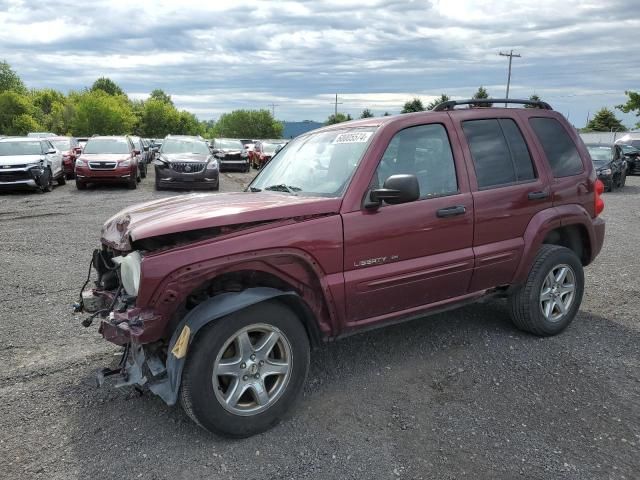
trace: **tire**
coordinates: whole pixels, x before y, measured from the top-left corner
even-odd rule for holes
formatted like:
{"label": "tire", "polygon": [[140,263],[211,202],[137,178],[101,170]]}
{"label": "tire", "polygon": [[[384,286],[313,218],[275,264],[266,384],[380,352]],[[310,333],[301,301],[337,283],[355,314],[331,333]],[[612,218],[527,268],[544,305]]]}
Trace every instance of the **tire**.
{"label": "tire", "polygon": [[81,181],[76,178],[75,184],[76,182],[76,188],[79,190],[85,190],[87,189],[87,185],[85,182]]}
{"label": "tire", "polygon": [[64,173],[62,173],[60,177],[57,180],[58,185],[61,186],[65,185],[66,183],[66,178]]}
{"label": "tire", "polygon": [[132,176],[128,182],[127,185],[128,189],[133,190],[135,190],[137,187],[138,180],[136,176]]}
{"label": "tire", "polygon": [[140,172],[140,176],[142,179],[146,178],[147,174],[147,167],[146,163],[142,163],[141,165]]}
{"label": "tire", "polygon": [[155,178],[155,190],[158,191],[164,190],[164,188],[160,185],[159,180],[157,175]]}
{"label": "tire", "polygon": [[626,179],[627,175],[626,170],[622,175],[619,187],[622,188],[624,187],[626,183]]}
{"label": "tire", "polygon": [[[511,319],[519,329],[541,336],[551,336],[559,333],[567,327],[574,318],[580,306],[584,290],[584,274],[581,261],[573,251],[567,248],[555,245],[543,245],[537,255],[524,285],[518,288],[509,298]],[[557,290],[550,288],[558,279],[564,267],[568,267],[567,274]],[[553,295],[560,299],[567,312],[563,313],[561,308],[549,302],[554,302]],[[558,311],[558,318],[548,318],[543,311],[547,305],[551,305],[550,316],[553,317],[554,312]],[[570,293],[568,286],[573,283],[573,289]],[[550,300],[543,303],[543,295]],[[551,276],[555,277],[554,282],[550,282]],[[563,293],[563,285],[566,290]]]}
{"label": "tire", "polygon": [[614,186],[615,182],[614,179],[612,179],[606,184],[605,185],[605,191],[608,192],[613,192],[614,190]]}
{"label": "tire", "polygon": [[41,193],[45,193],[52,192],[53,188],[53,176],[51,171],[48,167],[45,172],[46,176],[46,184],[44,185],[40,185],[39,190]]}
{"label": "tire", "polygon": [[[278,423],[292,408],[302,390],[309,367],[309,341],[304,327],[293,311],[277,301],[269,301],[251,306],[211,323],[200,332],[190,347],[183,374],[180,392],[180,401],[187,415],[206,430],[226,437],[243,438],[268,430]],[[233,342],[234,338],[242,338],[242,332],[259,330],[261,328],[277,333],[279,339],[271,354],[287,352],[288,361],[280,360],[281,364],[287,364],[286,373],[275,375],[264,375],[269,367],[268,359],[261,367],[246,355],[242,355],[233,367],[239,376],[224,376],[214,375],[214,367],[225,350],[236,356],[238,342]],[[232,401],[232,406],[223,406],[223,398],[233,392],[234,377],[241,386],[244,379],[262,386],[256,390],[249,386],[240,396],[237,404]],[[245,347],[245,352],[252,352],[266,336],[252,340],[252,345]],[[263,390],[265,405],[258,405],[256,391],[264,387],[271,393]],[[253,360],[261,359],[260,350],[254,350],[258,356]],[[251,379],[253,372],[257,372],[258,380]]]}

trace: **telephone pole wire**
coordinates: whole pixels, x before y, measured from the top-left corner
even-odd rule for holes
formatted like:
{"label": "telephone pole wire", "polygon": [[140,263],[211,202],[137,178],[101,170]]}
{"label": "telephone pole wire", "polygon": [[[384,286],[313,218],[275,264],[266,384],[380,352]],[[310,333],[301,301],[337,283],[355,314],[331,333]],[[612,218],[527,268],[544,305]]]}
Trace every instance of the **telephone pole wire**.
{"label": "telephone pole wire", "polygon": [[[507,53],[499,52],[499,55],[509,57],[508,72],[508,77],[506,89],[506,99],[510,98],[509,97],[511,74],[512,61],[513,57],[519,58],[522,56],[519,54],[514,54],[512,49],[509,53]],[[507,107],[507,103],[505,103],[505,107]]]}

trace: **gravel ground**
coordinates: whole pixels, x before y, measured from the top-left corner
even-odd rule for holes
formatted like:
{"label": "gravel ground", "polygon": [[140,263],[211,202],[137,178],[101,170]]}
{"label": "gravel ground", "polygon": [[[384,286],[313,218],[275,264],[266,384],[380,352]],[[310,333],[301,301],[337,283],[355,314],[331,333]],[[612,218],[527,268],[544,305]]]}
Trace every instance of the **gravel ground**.
{"label": "gravel ground", "polygon": [[[640,177],[630,177],[624,191],[605,195],[608,233],[603,252],[587,271],[587,286],[582,309],[572,327],[555,338],[539,339],[512,328],[504,301],[489,301],[444,314],[356,336],[325,346],[314,353],[304,396],[289,420],[267,433],[240,441],[223,440],[199,429],[177,408],[168,408],[158,397],[129,390],[95,387],[94,371],[113,362],[118,349],[102,340],[95,328],[83,329],[70,307],[85,277],[91,251],[97,245],[100,226],[106,218],[129,204],[171,194],[153,192],[153,174],[135,191],[106,186],[79,193],[71,183],[48,194],[24,193],[0,194],[0,428],[0,476],[6,478],[88,479],[128,478],[158,479],[393,478],[460,479],[566,478],[571,479],[640,479],[640,243]],[[223,176],[221,190],[239,190],[251,175],[229,174]]]}

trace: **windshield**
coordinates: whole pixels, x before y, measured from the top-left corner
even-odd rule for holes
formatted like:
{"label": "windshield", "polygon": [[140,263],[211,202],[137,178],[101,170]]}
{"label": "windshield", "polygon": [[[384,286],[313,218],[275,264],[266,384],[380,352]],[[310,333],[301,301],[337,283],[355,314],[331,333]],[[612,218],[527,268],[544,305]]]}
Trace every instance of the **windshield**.
{"label": "windshield", "polygon": [[160,151],[166,154],[175,154],[188,153],[206,155],[210,153],[206,142],[200,140],[190,139],[166,139],[164,142]]}
{"label": "windshield", "polygon": [[222,140],[217,140],[216,139],[215,144],[217,148],[226,149],[242,150],[243,149],[243,145],[242,144],[239,140],[221,139]]}
{"label": "windshield", "polygon": [[623,145],[621,146],[623,153],[637,153],[639,150],[636,148],[630,145]]}
{"label": "windshield", "polygon": [[57,150],[63,151],[67,151],[71,149],[71,144],[70,140],[51,140],[51,142]]}
{"label": "windshield", "polygon": [[0,142],[0,156],[23,155],[41,155],[42,151],[40,142],[35,141],[31,142],[26,142]]}
{"label": "windshield", "polygon": [[308,134],[295,139],[282,149],[262,170],[250,186],[251,191],[269,190],[328,197],[337,197],[343,194],[371,139],[375,129],[368,128],[348,128]]}
{"label": "windshield", "polygon": [[607,162],[611,160],[612,154],[612,150],[610,147],[602,146],[587,146],[590,155],[594,163],[598,163]]}
{"label": "windshield", "polygon": [[129,145],[127,139],[103,138],[91,138],[87,143],[84,149],[84,154],[129,154]]}
{"label": "windshield", "polygon": [[281,145],[282,144],[273,144],[263,143],[262,146],[263,152],[266,153],[273,153],[276,151],[277,147]]}

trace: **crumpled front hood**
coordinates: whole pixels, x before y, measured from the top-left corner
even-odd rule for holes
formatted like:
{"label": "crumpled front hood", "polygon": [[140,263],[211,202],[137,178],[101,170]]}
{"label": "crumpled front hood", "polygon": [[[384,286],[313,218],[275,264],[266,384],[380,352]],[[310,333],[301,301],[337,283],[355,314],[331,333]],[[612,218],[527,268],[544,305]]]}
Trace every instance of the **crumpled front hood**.
{"label": "crumpled front hood", "polygon": [[0,156],[0,166],[7,166],[21,165],[39,162],[43,157],[42,155],[13,155],[9,156]]}
{"label": "crumpled front hood", "polygon": [[280,220],[290,218],[339,213],[341,199],[298,196],[269,192],[240,192],[238,193],[196,193],[165,198],[144,203],[127,208],[107,220],[102,229],[102,243],[119,251],[131,250],[131,243],[143,239],[195,230]]}

